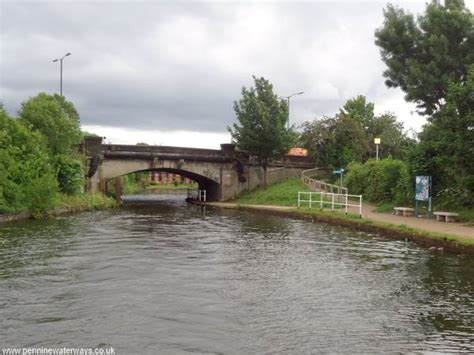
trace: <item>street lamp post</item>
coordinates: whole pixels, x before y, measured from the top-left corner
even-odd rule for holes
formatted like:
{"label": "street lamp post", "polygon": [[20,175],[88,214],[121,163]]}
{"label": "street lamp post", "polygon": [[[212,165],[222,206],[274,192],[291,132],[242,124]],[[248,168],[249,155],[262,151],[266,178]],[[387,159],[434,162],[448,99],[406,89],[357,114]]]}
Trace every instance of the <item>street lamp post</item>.
{"label": "street lamp post", "polygon": [[294,96],[303,94],[304,93],[303,91],[296,93],[295,93],[288,96],[284,96],[280,98],[286,98],[287,100],[288,111],[287,118],[287,127],[289,130],[290,124],[290,98]]}
{"label": "street lamp post", "polygon": [[376,146],[376,161],[380,160],[379,159],[379,146],[381,142],[381,139],[379,138],[374,138],[374,142]]}
{"label": "street lamp post", "polygon": [[53,60],[53,62],[55,62],[59,61],[60,63],[60,94],[62,97],[62,79],[63,63],[63,59],[66,57],[71,55],[71,53],[66,53],[63,57],[59,58]]}

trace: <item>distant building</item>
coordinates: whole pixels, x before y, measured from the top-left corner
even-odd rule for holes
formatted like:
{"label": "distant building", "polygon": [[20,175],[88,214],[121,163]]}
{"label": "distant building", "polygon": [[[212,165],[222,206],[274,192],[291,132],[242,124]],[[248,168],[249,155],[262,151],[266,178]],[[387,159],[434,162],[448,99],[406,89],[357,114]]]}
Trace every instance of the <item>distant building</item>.
{"label": "distant building", "polygon": [[195,183],[194,181],[190,179],[177,174],[165,172],[151,172],[149,173],[150,181],[152,184],[174,184],[175,182],[179,184],[191,185]]}
{"label": "distant building", "polygon": [[290,149],[287,155],[290,156],[304,156],[304,157],[308,155],[308,153],[307,149],[303,148],[301,148],[295,147]]}

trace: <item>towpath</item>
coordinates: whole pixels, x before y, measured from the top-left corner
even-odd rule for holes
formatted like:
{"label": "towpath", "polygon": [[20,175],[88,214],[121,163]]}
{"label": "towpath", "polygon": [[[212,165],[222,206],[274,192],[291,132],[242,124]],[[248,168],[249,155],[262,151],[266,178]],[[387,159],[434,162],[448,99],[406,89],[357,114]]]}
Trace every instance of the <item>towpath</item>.
{"label": "towpath", "polygon": [[[403,225],[414,228],[431,232],[436,232],[459,236],[468,239],[474,240],[474,227],[465,225],[461,223],[451,223],[439,222],[434,219],[430,220],[421,218],[396,216],[388,213],[374,213],[375,206],[364,202],[362,212],[362,217],[366,219],[399,225]],[[235,208],[242,207],[263,210],[292,211],[297,211],[297,207],[286,206],[264,205],[247,205],[235,203],[219,202],[215,202],[206,204],[226,208]]]}

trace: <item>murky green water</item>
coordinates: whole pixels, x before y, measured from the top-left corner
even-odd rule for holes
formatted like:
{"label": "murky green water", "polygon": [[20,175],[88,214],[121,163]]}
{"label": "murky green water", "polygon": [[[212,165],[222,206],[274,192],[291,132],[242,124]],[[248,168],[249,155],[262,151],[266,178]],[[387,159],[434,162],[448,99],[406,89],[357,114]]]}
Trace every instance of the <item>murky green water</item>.
{"label": "murky green water", "polygon": [[130,206],[116,211],[94,212],[62,217],[49,221],[31,221],[0,226],[0,346],[87,347],[112,346],[121,354],[230,353],[339,353],[474,352],[474,258],[424,249],[411,244],[352,232],[341,228],[255,213],[197,208],[169,195],[151,207]]}

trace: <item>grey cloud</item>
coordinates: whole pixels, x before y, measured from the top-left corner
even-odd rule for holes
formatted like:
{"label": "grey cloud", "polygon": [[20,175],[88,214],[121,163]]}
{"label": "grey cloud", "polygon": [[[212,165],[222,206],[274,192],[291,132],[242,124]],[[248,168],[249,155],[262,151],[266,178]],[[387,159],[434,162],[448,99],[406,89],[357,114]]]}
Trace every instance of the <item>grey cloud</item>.
{"label": "grey cloud", "polygon": [[[1,2],[0,99],[11,113],[16,113],[21,102],[41,91],[58,92],[59,66],[51,60],[69,51],[74,54],[64,60],[64,95],[76,104],[83,124],[168,130],[224,131],[234,120],[233,101],[239,99],[241,86],[252,86],[251,75],[264,76],[272,82],[278,95],[287,95],[297,91],[305,91],[304,95],[292,100],[291,121],[298,124],[318,116],[333,114],[349,97],[364,93],[370,99],[386,101],[400,95],[384,87],[382,73],[384,67],[373,41],[373,32],[382,22],[382,3],[257,3],[228,4],[217,3],[85,2],[39,2]],[[414,10],[421,10],[425,5],[406,3]]]}

